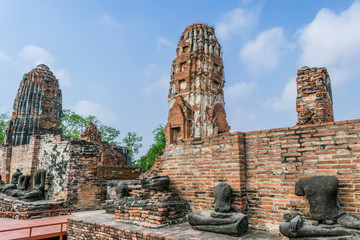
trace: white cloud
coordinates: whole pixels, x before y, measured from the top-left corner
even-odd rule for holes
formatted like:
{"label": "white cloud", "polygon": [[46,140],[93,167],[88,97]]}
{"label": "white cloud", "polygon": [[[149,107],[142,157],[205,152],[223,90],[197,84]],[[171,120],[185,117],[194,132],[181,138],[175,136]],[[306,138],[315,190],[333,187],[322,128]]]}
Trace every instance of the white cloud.
{"label": "white cloud", "polygon": [[35,65],[41,64],[52,65],[55,61],[54,57],[47,51],[44,49],[40,47],[33,45],[26,45],[20,53],[21,56],[27,59],[34,61]]}
{"label": "white cloud", "polygon": [[237,8],[227,13],[215,27],[216,29],[216,35],[223,41],[230,39],[232,35],[241,34],[250,27],[257,24],[262,7],[262,5],[259,5],[252,9]]}
{"label": "white cloud", "polygon": [[230,86],[227,86],[225,89],[225,95],[230,98],[234,100],[241,98],[243,98],[251,95],[252,93],[258,86],[256,82],[240,82],[242,83],[237,83]]}
{"label": "white cloud", "polygon": [[158,90],[162,91],[166,91],[166,90],[169,86],[170,78],[168,74],[163,74],[162,76],[158,78],[159,79],[155,81],[150,85],[146,88],[146,92],[147,94],[151,94]]}
{"label": "white cloud", "polygon": [[281,111],[288,110],[292,110],[295,108],[296,104],[296,97],[297,93],[296,86],[296,77],[291,77],[289,81],[286,85],[282,93],[281,97],[274,97],[267,100],[266,104],[270,107],[275,110]]}
{"label": "white cloud", "polygon": [[70,76],[68,72],[66,70],[62,69],[59,70],[54,72],[54,74],[59,80],[60,85],[66,86],[70,86],[71,84]]}
{"label": "white cloud", "polygon": [[279,62],[280,57],[290,48],[290,44],[286,41],[284,35],[283,28],[279,27],[276,27],[262,32],[255,38],[257,39],[245,43],[243,48],[241,49],[240,54],[241,59],[247,66],[251,72],[267,71],[269,72],[275,69]]}
{"label": "white cloud", "polygon": [[157,40],[157,46],[159,47],[164,46],[172,48],[174,47],[174,44],[169,40],[163,37],[158,37]]}
{"label": "white cloud", "polygon": [[118,22],[115,18],[111,16],[107,13],[103,13],[100,19],[100,23],[105,26],[117,29],[122,29],[126,26],[123,24]]}
{"label": "white cloud", "polygon": [[96,116],[98,119],[107,124],[110,124],[116,121],[117,118],[115,114],[111,112],[106,109],[100,104],[99,103],[86,100],[80,100],[73,108],[73,110],[77,113],[84,116],[93,115],[91,116]]}
{"label": "white cloud", "polygon": [[0,52],[0,61],[7,62],[12,62],[12,58]]}
{"label": "white cloud", "polygon": [[140,73],[140,77],[143,78],[147,79],[147,83],[148,81],[149,83],[145,89],[146,94],[151,95],[155,93],[164,92],[166,92],[166,89],[168,89],[170,80],[170,74],[169,70],[171,69],[165,70],[165,69],[162,65],[156,64],[150,64],[144,68]]}
{"label": "white cloud", "polygon": [[299,43],[302,50],[302,54],[300,58],[300,64],[309,66],[310,67],[320,67],[324,66],[328,68],[331,75],[332,82],[336,85],[349,78],[354,76],[359,77],[360,75],[360,17],[360,1],[355,1],[350,8],[338,14],[335,13],[329,9],[321,9],[318,13],[314,20],[299,32]]}
{"label": "white cloud", "polygon": [[240,107],[234,107],[234,108],[230,110],[232,111],[227,113],[229,125],[231,126],[231,131],[242,131],[251,130],[249,129],[244,130],[244,126],[248,126],[253,124],[258,121],[258,116],[254,113],[253,112],[249,112]]}

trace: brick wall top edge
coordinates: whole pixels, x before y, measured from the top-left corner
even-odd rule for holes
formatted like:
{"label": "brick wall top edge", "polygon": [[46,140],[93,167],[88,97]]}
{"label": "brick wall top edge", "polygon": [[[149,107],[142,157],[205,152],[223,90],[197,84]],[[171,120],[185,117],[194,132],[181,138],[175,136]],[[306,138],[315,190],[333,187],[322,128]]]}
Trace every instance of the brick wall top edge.
{"label": "brick wall top edge", "polygon": [[348,120],[332,122],[318,123],[314,124],[302,125],[296,125],[292,127],[274,128],[273,129],[259,130],[245,132],[245,135],[249,135],[262,133],[277,132],[284,131],[301,129],[308,128],[312,128],[324,126],[337,125],[344,125],[349,124],[360,123],[360,119],[355,119],[351,120]]}
{"label": "brick wall top edge", "polygon": [[108,166],[100,165],[96,167],[100,168],[98,169],[105,168],[110,168],[117,169],[132,170],[141,169],[141,167],[131,166]]}
{"label": "brick wall top edge", "polygon": [[360,123],[360,119],[354,119],[352,120],[348,120],[332,122],[318,123],[314,124],[302,125],[295,125],[291,127],[275,128],[271,129],[259,130],[244,132],[234,132],[218,134],[213,135],[195,139],[196,138],[188,138],[182,140],[184,141],[177,142],[176,145],[183,145],[190,144],[207,139],[213,139],[218,137],[242,135],[247,135],[263,133],[275,132],[292,130],[308,128],[321,127],[321,126],[338,125],[347,124]]}
{"label": "brick wall top edge", "polygon": [[228,133],[215,134],[210,136],[206,136],[199,138],[186,138],[181,141],[179,141],[175,144],[170,144],[173,145],[185,145],[189,144],[200,143],[200,142],[206,140],[219,138],[217,140],[221,139],[225,137],[229,136],[233,137],[240,136],[244,137],[245,133],[243,132],[226,132]]}

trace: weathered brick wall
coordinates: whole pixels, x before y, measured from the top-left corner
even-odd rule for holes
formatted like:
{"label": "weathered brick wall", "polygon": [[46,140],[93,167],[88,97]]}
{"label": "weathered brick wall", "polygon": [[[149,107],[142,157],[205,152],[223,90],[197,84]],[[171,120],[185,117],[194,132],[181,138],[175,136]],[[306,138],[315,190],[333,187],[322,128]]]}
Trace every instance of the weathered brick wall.
{"label": "weathered brick wall", "polygon": [[340,182],[339,190],[340,204],[346,212],[360,214],[360,120],[351,120],[332,123],[325,123],[251,132],[245,133],[246,139],[247,188],[249,220],[255,227],[277,231],[279,223],[283,221],[281,216],[288,211],[298,211],[308,216],[308,201],[303,197],[296,196],[294,190],[295,183],[299,178],[323,175],[332,175],[337,177]]}
{"label": "weathered brick wall", "polygon": [[189,202],[192,209],[197,210],[203,209],[209,210],[214,208],[214,199],[213,192],[215,185],[221,182],[226,182],[232,187],[234,199],[232,207],[237,211],[244,211],[246,206],[245,187],[246,187],[245,178],[245,163],[244,140],[244,133],[235,132],[211,136],[213,137],[204,137],[199,140],[187,139],[182,143],[167,145],[162,159],[158,159],[157,162],[151,171],[152,175],[168,175],[170,178],[170,187],[183,199]]}
{"label": "weathered brick wall", "polygon": [[171,188],[180,194],[180,198],[189,201],[191,209],[213,209],[214,205],[213,189],[218,182],[228,182],[234,191],[233,209],[247,213],[251,224],[257,228],[278,232],[279,223],[283,221],[283,214],[290,211],[298,211],[307,217],[309,215],[308,202],[305,198],[296,196],[294,192],[295,183],[299,178],[320,175],[335,175],[340,181],[339,189],[341,206],[348,213],[360,214],[360,119],[346,121],[296,126],[288,128],[273,129],[241,133],[220,134],[196,140],[190,139],[175,145],[168,145],[162,158],[158,158],[153,168],[143,176],[149,177],[155,175],[169,175],[171,182]]}
{"label": "weathered brick wall", "polygon": [[130,240],[134,239],[141,240],[145,240],[149,239],[156,240],[163,240],[174,239],[171,237],[166,237],[153,234],[149,233],[149,231],[145,232],[127,229],[117,227],[109,225],[95,223],[78,220],[74,220],[70,218],[68,219],[67,234],[67,238],[70,240],[87,240],[91,239],[114,240]]}
{"label": "weathered brick wall", "polygon": [[17,170],[15,169],[20,169],[23,174],[30,174],[31,168],[31,159],[29,162],[28,154],[29,146],[27,143],[26,145],[22,145],[11,147],[11,165],[9,170],[11,176]]}
{"label": "weathered brick wall", "polygon": [[39,144],[39,153],[37,165],[38,169],[46,169],[46,183],[45,187],[47,199],[65,200],[66,194],[67,179],[66,175],[68,163],[71,157],[70,146],[71,141],[70,138],[63,135],[44,135],[41,140]]}
{"label": "weathered brick wall", "polygon": [[101,206],[102,195],[101,197],[101,188],[97,187],[97,162],[99,158],[99,148],[96,144],[79,140],[72,140],[70,147],[71,156],[68,163],[66,173],[66,202],[70,203],[75,208],[80,210],[99,209]]}
{"label": "weathered brick wall", "polygon": [[[0,210],[4,212],[19,212],[17,213],[26,212],[31,212],[44,211],[49,210],[64,209],[64,202],[43,202],[40,204],[35,204],[32,202],[27,202],[20,200],[14,200],[14,198],[1,194],[0,197]],[[15,218],[24,219],[24,215],[20,214],[16,214],[15,213]],[[14,216],[12,214],[8,214],[5,218],[13,218]],[[46,217],[47,217],[49,213],[45,213],[41,216]],[[27,217],[28,218],[32,216],[30,213]],[[5,217],[2,214],[1,217]],[[40,215],[38,214],[32,214],[35,215]]]}
{"label": "weathered brick wall", "polygon": [[134,179],[139,177],[141,173],[141,168],[137,167],[127,166],[128,167],[116,166],[105,166],[101,165],[97,167],[97,176],[99,180],[119,180]]}
{"label": "weathered brick wall", "polygon": [[[16,146],[0,146],[0,158],[1,172],[2,178],[4,182],[9,183],[11,179],[12,174],[17,170],[15,169],[20,169],[23,174],[28,175],[32,175],[36,170],[36,162],[38,158],[39,146],[39,137],[34,135],[30,137],[30,141],[29,144],[20,145]],[[30,187],[32,186],[32,182],[30,182]]]}

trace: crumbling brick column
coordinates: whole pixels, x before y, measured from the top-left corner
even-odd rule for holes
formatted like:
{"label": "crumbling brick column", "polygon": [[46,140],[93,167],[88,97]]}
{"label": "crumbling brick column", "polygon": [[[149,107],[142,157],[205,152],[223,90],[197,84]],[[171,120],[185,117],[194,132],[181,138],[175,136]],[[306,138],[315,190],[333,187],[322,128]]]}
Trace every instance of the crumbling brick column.
{"label": "crumbling brick column", "polygon": [[297,125],[316,124],[314,123],[334,122],[333,105],[330,78],[326,68],[315,68],[317,67],[310,68],[305,66],[298,70],[297,75],[297,94],[296,107],[298,114],[298,120]]}

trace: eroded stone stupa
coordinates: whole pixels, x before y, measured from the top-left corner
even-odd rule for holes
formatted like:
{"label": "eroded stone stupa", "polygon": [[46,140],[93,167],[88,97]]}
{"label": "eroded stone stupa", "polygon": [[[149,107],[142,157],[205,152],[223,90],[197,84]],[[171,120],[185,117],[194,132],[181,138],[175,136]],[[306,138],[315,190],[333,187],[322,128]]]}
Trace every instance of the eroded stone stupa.
{"label": "eroded stone stupa", "polygon": [[168,143],[173,143],[181,139],[190,138],[197,138],[225,132],[229,132],[230,128],[226,120],[226,115],[224,107],[224,100],[223,89],[225,81],[221,47],[216,38],[214,30],[212,27],[202,24],[194,24],[187,27],[180,37],[177,48],[177,56],[172,65],[168,102],[169,102],[169,111],[168,122],[165,130],[166,138]]}
{"label": "eroded stone stupa", "polygon": [[13,111],[11,119],[8,123],[5,135],[4,144],[14,146],[28,144],[31,135],[40,135],[52,133],[53,134],[61,133],[61,129],[59,127],[61,123],[62,109],[62,94],[59,88],[59,82],[54,75],[46,65],[40,63],[36,68],[25,74],[20,84],[16,98],[14,102]]}

